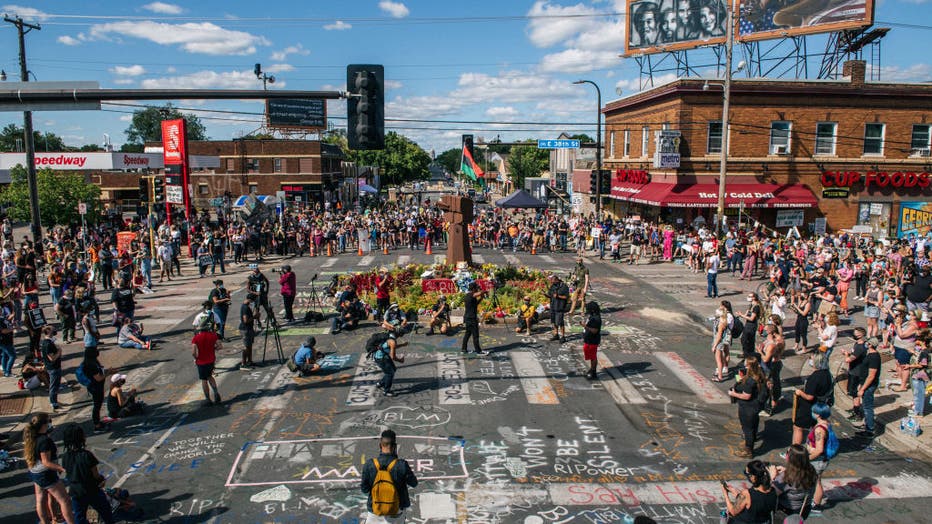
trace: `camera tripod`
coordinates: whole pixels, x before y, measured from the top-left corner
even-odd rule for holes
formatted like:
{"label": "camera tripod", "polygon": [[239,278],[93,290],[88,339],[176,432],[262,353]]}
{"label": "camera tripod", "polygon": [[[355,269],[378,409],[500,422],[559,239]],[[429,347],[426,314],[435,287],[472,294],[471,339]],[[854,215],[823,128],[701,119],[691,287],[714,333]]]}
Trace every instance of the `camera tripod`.
{"label": "camera tripod", "polygon": [[264,363],[266,359],[266,353],[270,336],[271,333],[273,339],[279,363],[284,363],[285,359],[279,332],[279,325],[272,315],[266,315],[265,322],[263,329],[265,330],[262,361]]}
{"label": "camera tripod", "polygon": [[311,288],[303,302],[305,308],[304,312],[305,318],[307,318],[307,314],[316,310],[320,312],[323,317],[324,307],[315,283],[319,275],[315,273],[309,283]]}
{"label": "camera tripod", "polygon": [[[493,285],[492,293],[490,297],[490,304],[492,308],[493,314],[500,308],[500,302],[498,296],[498,287]],[[507,321],[508,313],[503,311],[504,314],[502,318],[503,325],[507,328],[508,324],[508,319]]]}

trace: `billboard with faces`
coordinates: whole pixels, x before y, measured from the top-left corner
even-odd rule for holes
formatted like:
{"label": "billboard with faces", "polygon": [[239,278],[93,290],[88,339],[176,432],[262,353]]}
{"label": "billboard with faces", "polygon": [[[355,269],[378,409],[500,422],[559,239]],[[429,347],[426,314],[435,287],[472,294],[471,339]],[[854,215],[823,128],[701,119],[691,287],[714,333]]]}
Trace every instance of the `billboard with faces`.
{"label": "billboard with faces", "polygon": [[726,37],[727,9],[736,6],[735,41],[750,41],[835,31],[871,25],[873,18],[873,0],[628,0],[627,18],[628,22],[625,56],[681,50],[724,43]]}

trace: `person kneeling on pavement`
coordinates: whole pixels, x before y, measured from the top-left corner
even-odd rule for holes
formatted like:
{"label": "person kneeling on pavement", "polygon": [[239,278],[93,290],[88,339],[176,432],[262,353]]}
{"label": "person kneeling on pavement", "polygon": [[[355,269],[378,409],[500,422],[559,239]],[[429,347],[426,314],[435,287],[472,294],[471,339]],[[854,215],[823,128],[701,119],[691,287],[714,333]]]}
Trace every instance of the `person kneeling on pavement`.
{"label": "person kneeling on pavement", "polygon": [[414,323],[409,323],[407,316],[403,311],[401,311],[397,303],[392,303],[384,315],[382,321],[382,327],[387,330],[394,330],[404,334],[410,333],[415,327]]}
{"label": "person kneeling on pavement", "polygon": [[118,334],[118,345],[122,348],[147,349],[151,349],[151,339],[143,335],[143,326],[134,322],[130,317],[123,317],[122,321],[122,325]]}
{"label": "person kneeling on pavement", "polygon": [[531,326],[538,321],[538,315],[536,309],[531,302],[531,296],[524,296],[523,301],[517,313],[517,326],[515,330],[516,333],[526,332],[526,335],[531,336]]}
{"label": "person kneeling on pavement", "polygon": [[143,411],[143,406],[142,402],[137,400],[137,392],[135,387],[130,388],[129,391],[123,391],[122,388],[126,381],[126,375],[122,374],[114,374],[111,378],[111,384],[107,399],[107,409],[109,417],[115,419],[141,414]]}
{"label": "person kneeling on pavement", "polygon": [[360,320],[365,318],[366,314],[364,306],[355,296],[350,299],[341,301],[337,308],[337,316],[331,319],[331,333],[336,334],[345,329],[351,330],[356,328]]}
{"label": "person kneeling on pavement", "polygon": [[310,335],[306,340],[295,352],[292,356],[289,363],[289,369],[295,372],[299,372],[302,376],[306,376],[320,369],[320,365],[316,362],[325,355],[316,349],[316,338]]}
{"label": "person kneeling on pavement", "polygon": [[450,307],[444,295],[440,295],[436,303],[431,308],[431,317],[428,335],[433,335],[435,329],[439,329],[441,334],[446,334],[451,327],[450,316]]}

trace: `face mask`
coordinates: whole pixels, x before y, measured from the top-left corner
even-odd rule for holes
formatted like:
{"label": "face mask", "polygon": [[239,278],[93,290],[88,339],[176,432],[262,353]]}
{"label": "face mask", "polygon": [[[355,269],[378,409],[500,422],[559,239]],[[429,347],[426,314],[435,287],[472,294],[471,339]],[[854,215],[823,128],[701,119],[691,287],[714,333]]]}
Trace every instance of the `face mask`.
{"label": "face mask", "polygon": [[50,423],[47,427],[46,433],[49,434],[50,434],[53,432],[54,428],[54,426]]}
{"label": "face mask", "polygon": [[748,298],[746,299],[748,303],[754,302],[753,301],[753,299],[752,298]]}

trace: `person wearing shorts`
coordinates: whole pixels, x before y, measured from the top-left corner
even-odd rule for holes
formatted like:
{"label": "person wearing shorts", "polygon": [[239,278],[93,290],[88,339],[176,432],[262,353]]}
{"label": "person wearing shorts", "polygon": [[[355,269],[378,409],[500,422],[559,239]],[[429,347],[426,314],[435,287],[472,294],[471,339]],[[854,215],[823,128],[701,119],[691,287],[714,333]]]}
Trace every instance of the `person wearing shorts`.
{"label": "person wearing shorts", "polygon": [[584,329],[583,338],[583,350],[584,358],[589,364],[589,370],[586,375],[588,379],[592,380],[597,378],[597,352],[601,339],[601,331],[602,323],[600,306],[594,301],[589,301],[585,307],[586,318],[581,324]]}
{"label": "person wearing shorts", "polygon": [[[213,375],[216,358],[216,352],[222,348],[222,343],[217,334],[213,331],[206,328],[197,332],[191,341],[192,345],[192,354],[194,358],[197,369],[198,377],[201,382],[205,399],[205,403],[208,405],[221,403],[221,398],[218,391],[218,387]],[[212,389],[215,400],[211,401],[208,386]]]}

